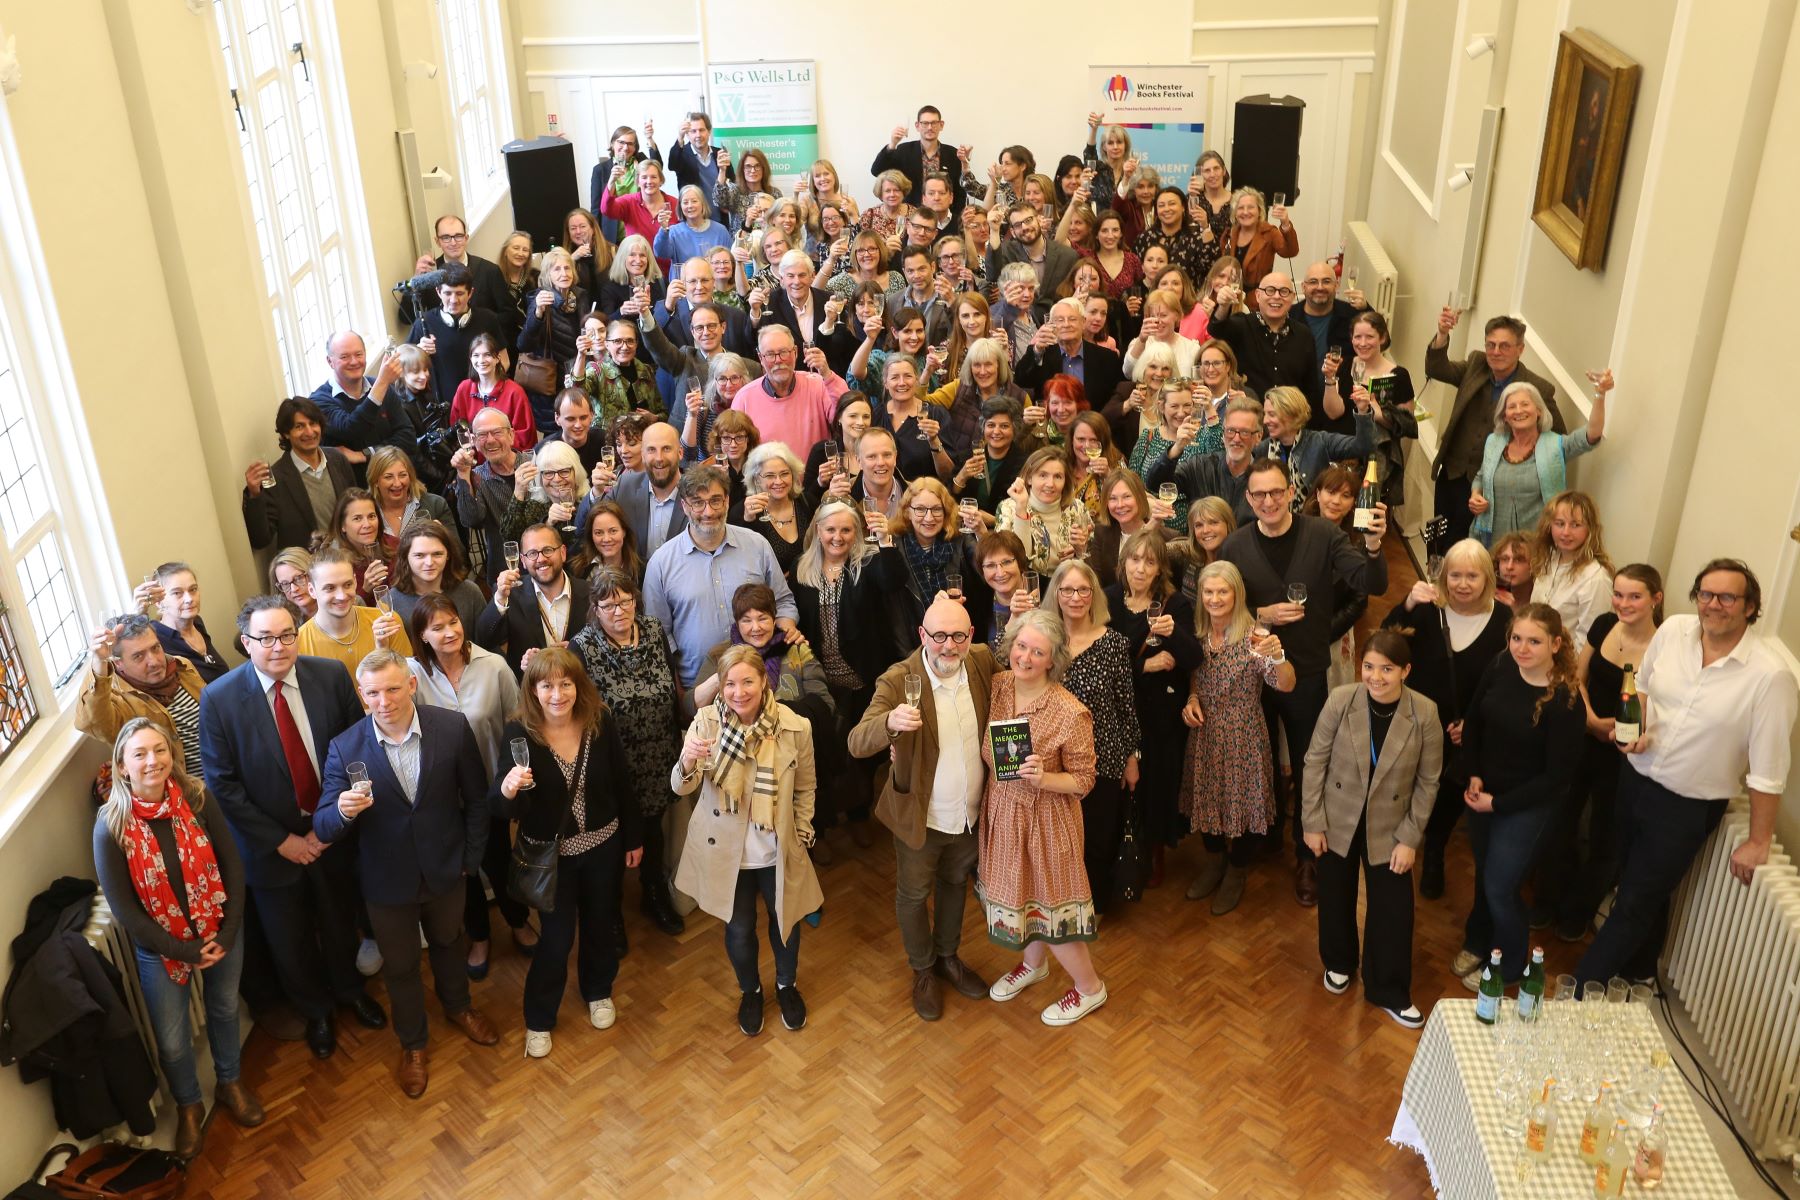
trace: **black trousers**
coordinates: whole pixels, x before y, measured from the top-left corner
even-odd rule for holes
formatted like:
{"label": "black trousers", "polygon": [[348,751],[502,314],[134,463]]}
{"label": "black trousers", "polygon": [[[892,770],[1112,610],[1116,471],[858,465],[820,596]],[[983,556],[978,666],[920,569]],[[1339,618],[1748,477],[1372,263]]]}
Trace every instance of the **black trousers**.
{"label": "black trousers", "polygon": [[834,744],[839,750],[833,762],[818,761],[819,785],[815,807],[814,830],[822,830],[840,822],[866,820],[870,816],[874,779],[883,757],[856,758],[844,750],[850,733],[860,721],[873,696],[873,684],[854,690],[832,685],[829,689],[833,698],[836,733]]}
{"label": "black trousers", "polygon": [[428,1037],[418,939],[421,926],[425,934],[436,993],[447,1015],[457,1015],[471,1007],[470,986],[466,971],[467,940],[463,930],[464,890],[456,887],[436,896],[421,896],[413,902],[399,905],[367,904],[373,934],[384,960],[382,975],[389,994],[393,1027],[404,1050],[425,1049]]}
{"label": "black trousers", "polygon": [[1084,830],[1083,858],[1091,889],[1096,912],[1104,912],[1113,897],[1119,848],[1123,829],[1124,801],[1122,780],[1096,776],[1095,787],[1080,800]]}
{"label": "black trousers", "polygon": [[1304,759],[1329,691],[1325,673],[1299,676],[1294,691],[1283,693],[1267,687],[1263,691],[1263,705],[1273,754],[1279,736],[1285,731],[1292,777],[1292,794],[1285,793],[1277,752],[1274,773],[1278,805],[1288,815],[1297,861],[1311,861],[1315,856],[1304,842],[1299,799],[1302,793]]}
{"label": "black trousers", "polygon": [[559,857],[554,910],[540,913],[540,946],[531,958],[524,985],[523,1005],[526,1029],[541,1032],[554,1030],[566,982],[571,948],[576,948],[578,986],[583,1003],[610,998],[618,969],[613,936],[625,849],[617,835],[581,854]]}
{"label": "black trousers", "polygon": [[1267,834],[1247,834],[1229,839],[1221,835],[1202,833],[1202,840],[1206,849],[1212,853],[1228,852],[1228,862],[1230,866],[1247,868],[1252,864]]}
{"label": "black trousers", "polygon": [[[1617,877],[1619,837],[1615,819],[1616,795],[1623,756],[1611,745],[1590,737],[1584,743],[1584,756],[1572,801],[1561,814],[1548,839],[1537,871],[1534,897],[1537,907],[1548,910],[1559,923],[1588,922]],[[1582,837],[1581,814],[1587,812],[1586,837]]]}
{"label": "black trousers", "polygon": [[334,1005],[352,1003],[364,994],[363,980],[354,965],[360,939],[356,926],[357,890],[349,858],[344,847],[332,847],[318,860],[301,868],[301,881],[288,886],[251,888],[277,978],[295,1010],[308,1021],[328,1017]]}
{"label": "black trousers", "polygon": [[1455,768],[1457,748],[1446,737],[1444,741],[1444,758],[1445,768],[1441,774],[1436,799],[1426,825],[1422,856],[1443,859],[1457,823],[1467,808],[1463,798],[1468,784],[1468,776]]}
{"label": "black trousers", "polygon": [[785,940],[781,934],[781,919],[777,907],[776,867],[740,868],[737,876],[732,914],[725,927],[726,950],[741,991],[748,994],[761,990],[757,937],[757,908],[759,896],[768,919],[768,935],[774,958],[776,984],[778,988],[794,986],[797,981],[798,943],[805,923],[797,922]]}
{"label": "black trousers", "polygon": [[1465,478],[1451,478],[1440,475],[1436,480],[1434,492],[1435,515],[1445,517],[1449,526],[1443,546],[1447,547],[1469,536],[1473,518],[1468,506],[1472,491],[1472,480]]}
{"label": "black trousers", "polygon": [[[511,857],[511,840],[510,823],[502,816],[491,821],[482,863],[482,871],[488,878],[497,904],[509,929],[519,929],[527,923],[529,908],[508,893],[507,886]],[[490,940],[491,926],[487,895],[480,876],[472,875],[466,879],[466,896],[464,917],[465,929],[470,940],[484,942]]]}
{"label": "black trousers", "polygon": [[1641,774],[1628,761],[1621,764],[1617,797],[1617,816],[1620,830],[1618,892],[1609,916],[1575,970],[1579,982],[1604,981],[1617,974],[1632,979],[1653,976],[1667,931],[1670,900],[1695,858],[1724,815],[1728,801],[1686,798]]}
{"label": "black trousers", "polygon": [[1385,1008],[1403,1009],[1409,1006],[1414,913],[1412,873],[1396,874],[1386,865],[1367,861],[1366,811],[1360,819],[1347,857],[1328,852],[1318,860],[1318,913],[1320,956],[1325,969],[1341,975],[1354,975],[1358,966],[1357,880],[1359,864],[1367,896],[1360,957],[1365,996],[1372,1003]]}

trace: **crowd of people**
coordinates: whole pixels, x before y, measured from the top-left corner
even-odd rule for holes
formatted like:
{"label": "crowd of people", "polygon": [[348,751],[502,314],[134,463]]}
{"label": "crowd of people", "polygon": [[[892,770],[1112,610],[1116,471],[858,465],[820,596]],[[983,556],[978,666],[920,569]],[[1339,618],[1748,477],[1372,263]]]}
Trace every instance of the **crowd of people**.
{"label": "crowd of people", "polygon": [[[408,340],[373,364],[352,331],[330,338],[325,384],[274,406],[277,452],[247,467],[242,510],[250,545],[269,553],[268,593],[245,599],[223,650],[204,625],[194,570],[164,562],[93,639],[79,723],[115,748],[93,844],[104,890],[134,940],[189,1155],[204,1130],[184,989],[204,971],[220,1103],[243,1125],[263,1117],[237,1076],[236,993],[271,1015],[287,1007],[315,1056],[332,1055],[339,1009],[372,1029],[391,1023],[363,978],[384,978],[404,1094],[421,1096],[429,1078],[420,932],[444,1018],[480,1045],[502,1036],[470,994],[494,956],[493,905],[528,964],[520,1026],[526,1056],[550,1055],[572,951],[590,1024],[613,1026],[629,874],[649,924],[676,936],[696,908],[721,920],[746,1036],[765,1023],[756,909],[765,910],[782,1024],[803,1028],[799,942],[826,914],[836,838],[869,848],[877,821],[893,836],[898,921],[918,1017],[941,1019],[944,993],[1008,1002],[1060,965],[1068,977],[1041,1018],[1065,1026],[1109,1000],[1091,946],[1124,899],[1164,884],[1182,840],[1196,840],[1185,895],[1224,919],[1242,903],[1251,866],[1291,841],[1295,901],[1317,909],[1323,987],[1344,993],[1360,969],[1367,1000],[1410,1028],[1424,1020],[1412,994],[1414,896],[1444,896],[1448,838],[1466,812],[1475,897],[1453,970],[1473,988],[1493,946],[1515,981],[1539,927],[1580,942],[1613,897],[1578,971],[1583,979],[1653,974],[1671,892],[1739,787],[1751,793],[1751,833],[1731,861],[1743,880],[1767,857],[1796,708],[1795,681],[1756,633],[1761,585],[1741,560],[1710,561],[1688,589],[1697,615],[1663,618],[1663,575],[1645,562],[1614,567],[1593,498],[1568,486],[1566,463],[1602,442],[1611,373],[1598,371],[1587,426],[1569,434],[1552,385],[1522,366],[1523,323],[1498,315],[1463,362],[1446,349],[1460,313],[1441,312],[1423,370],[1452,388],[1432,471],[1441,530],[1419,582],[1393,595],[1385,546],[1422,414],[1385,322],[1327,261],[1293,272],[1294,224],[1208,150],[1182,189],[1133,156],[1129,131],[1092,114],[1085,145],[1044,176],[1029,148],[1006,146],[983,178],[929,105],[875,154],[863,202],[823,159],[783,196],[760,149],[717,145],[705,113],[691,113],[665,161],[648,127],[615,129],[582,208],[536,265],[523,232],[476,258],[459,217],[439,218]],[[959,954],[971,882],[990,938],[1019,959],[990,985]],[[1355,626],[1383,595],[1393,606],[1359,645]],[[1621,695],[1644,698],[1637,729],[1621,726]]]}

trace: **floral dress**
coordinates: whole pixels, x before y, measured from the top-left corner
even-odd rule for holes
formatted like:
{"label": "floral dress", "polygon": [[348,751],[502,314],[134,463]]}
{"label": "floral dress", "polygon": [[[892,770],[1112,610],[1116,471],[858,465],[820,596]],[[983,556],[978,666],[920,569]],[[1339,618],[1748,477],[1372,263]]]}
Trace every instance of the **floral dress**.
{"label": "floral dress", "polygon": [[672,802],[668,776],[681,748],[677,711],[678,689],[664,630],[656,618],[641,614],[637,618],[638,642],[631,646],[616,646],[599,627],[585,627],[570,640],[570,648],[580,655],[586,669],[613,714],[640,810],[646,817],[658,817]]}
{"label": "floral dress", "polygon": [[1209,634],[1203,638],[1203,659],[1190,684],[1190,695],[1198,698],[1205,722],[1190,732],[1181,782],[1180,807],[1195,832],[1230,838],[1267,832],[1274,824],[1275,810],[1271,748],[1261,705],[1262,686],[1275,686],[1280,666],[1272,660],[1251,655],[1246,636],[1216,649]]}
{"label": "floral dress", "polygon": [[1027,569],[1042,574],[1045,580],[1071,549],[1070,531],[1077,524],[1093,524],[1087,509],[1080,501],[1044,512],[1029,502],[1030,515],[1022,520],[1015,516],[1013,504],[1009,501],[998,505],[997,529],[1015,532],[1027,550]]}
{"label": "floral dress", "polygon": [[662,419],[667,417],[666,407],[656,385],[654,371],[635,360],[624,369],[609,360],[604,361],[588,360],[581,378],[568,380],[569,386],[580,386],[592,400],[597,427],[610,431],[620,417],[640,408]]}
{"label": "floral dress", "polygon": [[1014,675],[1009,670],[993,677],[990,720],[1028,719],[1033,753],[1040,755],[1047,773],[1067,772],[1075,776],[1079,791],[1075,795],[1044,792],[1024,780],[999,781],[992,778],[993,758],[991,742],[984,737],[982,755],[991,773],[979,823],[978,874],[976,888],[991,941],[1016,950],[1035,940],[1053,944],[1094,940],[1098,927],[1091,887],[1083,863],[1084,833],[1080,796],[1090,790],[1095,780],[1094,733],[1090,714],[1069,691],[1054,683],[1027,710],[1015,710]]}

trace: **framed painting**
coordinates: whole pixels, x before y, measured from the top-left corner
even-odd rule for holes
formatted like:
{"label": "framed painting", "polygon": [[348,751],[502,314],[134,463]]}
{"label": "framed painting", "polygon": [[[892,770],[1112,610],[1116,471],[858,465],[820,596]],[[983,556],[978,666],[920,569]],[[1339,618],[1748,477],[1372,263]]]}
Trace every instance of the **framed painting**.
{"label": "framed painting", "polygon": [[1577,268],[1599,270],[1603,267],[1626,143],[1642,67],[1591,30],[1579,29],[1560,35],[1533,208],[1533,221]]}

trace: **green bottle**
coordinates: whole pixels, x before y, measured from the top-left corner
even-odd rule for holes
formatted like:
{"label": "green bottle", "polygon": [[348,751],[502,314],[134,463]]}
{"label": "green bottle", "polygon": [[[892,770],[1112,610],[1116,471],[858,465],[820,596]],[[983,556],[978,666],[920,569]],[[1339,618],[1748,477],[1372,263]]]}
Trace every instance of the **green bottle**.
{"label": "green bottle", "polygon": [[1478,992],[1476,1018],[1483,1023],[1492,1025],[1496,1022],[1504,989],[1501,967],[1502,952],[1495,948],[1491,952],[1490,961],[1483,968]]}
{"label": "green bottle", "polygon": [[1545,981],[1544,952],[1542,947],[1534,947],[1531,959],[1520,982],[1517,1000],[1517,1014],[1520,1021],[1531,1022],[1540,1015]]}

